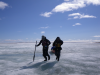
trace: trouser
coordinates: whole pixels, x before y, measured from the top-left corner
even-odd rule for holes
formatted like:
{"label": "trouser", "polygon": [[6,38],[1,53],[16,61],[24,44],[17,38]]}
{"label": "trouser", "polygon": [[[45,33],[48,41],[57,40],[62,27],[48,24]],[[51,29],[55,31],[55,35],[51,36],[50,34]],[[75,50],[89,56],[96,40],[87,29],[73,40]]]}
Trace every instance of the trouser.
{"label": "trouser", "polygon": [[47,55],[49,60],[50,58],[50,57],[48,53],[48,47],[43,47],[43,55],[46,61],[47,60],[47,56],[46,58]]}
{"label": "trouser", "polygon": [[56,60],[57,58],[59,62],[60,54],[61,50],[60,50],[56,48],[55,50]]}

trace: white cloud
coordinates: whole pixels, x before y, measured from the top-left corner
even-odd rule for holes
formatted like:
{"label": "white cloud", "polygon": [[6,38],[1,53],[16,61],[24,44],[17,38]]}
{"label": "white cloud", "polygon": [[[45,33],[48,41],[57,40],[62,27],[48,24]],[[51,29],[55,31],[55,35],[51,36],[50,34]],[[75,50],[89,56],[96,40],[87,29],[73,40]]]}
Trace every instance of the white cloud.
{"label": "white cloud", "polygon": [[74,16],[73,19],[77,19],[88,18],[96,18],[96,16],[88,15],[86,15],[78,13],[74,13],[67,15],[70,16]]}
{"label": "white cloud", "polygon": [[15,40],[7,39],[4,41],[17,41]]}
{"label": "white cloud", "polygon": [[82,14],[78,13],[75,13],[67,15],[70,16],[77,16],[75,15],[79,16],[78,15],[80,16]]}
{"label": "white cloud", "polygon": [[91,16],[93,15],[89,16],[91,15],[84,15],[84,14],[79,17],[81,18],[96,18],[96,16]]}
{"label": "white cloud", "polygon": [[39,29],[46,29],[50,27],[48,26],[44,27],[40,27]]}
{"label": "white cloud", "polygon": [[1,1],[0,2],[0,9],[6,9],[4,8],[8,6],[8,4]]}
{"label": "white cloud", "polygon": [[92,42],[90,43],[95,42],[100,42],[100,40],[91,40],[93,39],[85,40],[79,40],[81,39],[74,40],[70,39],[66,41],[63,42]]}
{"label": "white cloud", "polygon": [[76,25],[82,25],[80,23],[76,23]]}
{"label": "white cloud", "polygon": [[92,36],[95,37],[100,37],[100,35],[95,35],[97,36]]}
{"label": "white cloud", "polygon": [[11,42],[15,42],[24,41],[20,39],[16,40],[11,39],[6,39],[5,41]]}
{"label": "white cloud", "polygon": [[76,16],[72,19],[76,19],[80,17]]}
{"label": "white cloud", "polygon": [[52,11],[53,12],[62,12],[62,13],[66,11],[71,11],[75,10],[79,8],[82,8],[86,6],[84,3],[84,2],[81,1],[77,2],[73,1],[74,2],[64,2],[61,4],[56,6]]}
{"label": "white cloud", "polygon": [[[41,14],[41,16],[44,16],[44,17],[50,17],[52,13],[53,14],[54,12],[62,12],[63,13],[67,11],[73,11],[73,10],[76,10],[80,8],[86,7],[87,5],[93,4],[93,5],[100,5],[100,0],[71,0],[70,2],[69,0],[63,0],[67,2],[64,2],[58,5],[54,8],[51,10],[51,12],[46,12],[44,14]],[[84,16],[84,17],[83,16],[81,18],[87,18],[88,16]],[[90,16],[94,18],[94,16]],[[77,18],[76,16],[75,18]],[[68,2],[67,1],[68,1]]]}
{"label": "white cloud", "polygon": [[66,1],[70,1],[68,0],[63,0]]}
{"label": "white cloud", "polygon": [[41,34],[45,33],[45,31],[41,31]]}
{"label": "white cloud", "polygon": [[72,26],[81,25],[80,23],[76,23]]}
{"label": "white cloud", "polygon": [[100,0],[81,0],[87,3],[88,4],[99,5],[100,5]]}
{"label": "white cloud", "polygon": [[45,12],[45,13],[39,15],[46,17],[51,17],[49,16],[53,13],[49,12]]}

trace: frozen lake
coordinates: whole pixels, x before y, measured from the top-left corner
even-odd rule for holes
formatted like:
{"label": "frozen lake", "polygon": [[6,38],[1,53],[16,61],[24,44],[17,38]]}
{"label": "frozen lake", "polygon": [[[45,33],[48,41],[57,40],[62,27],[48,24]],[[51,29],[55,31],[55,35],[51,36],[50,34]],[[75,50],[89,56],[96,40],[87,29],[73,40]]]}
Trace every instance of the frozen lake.
{"label": "frozen lake", "polygon": [[[56,58],[54,54],[50,54],[51,58],[49,61],[43,61],[44,59],[42,55],[42,46],[37,47],[36,50],[36,55],[34,63],[33,60],[33,56],[35,47],[35,43],[18,43],[14,44],[0,44],[0,75],[100,75],[100,43],[65,43],[62,45],[62,49],[61,54],[60,61],[56,61]],[[50,45],[49,50],[50,52],[51,46],[51,45]]]}

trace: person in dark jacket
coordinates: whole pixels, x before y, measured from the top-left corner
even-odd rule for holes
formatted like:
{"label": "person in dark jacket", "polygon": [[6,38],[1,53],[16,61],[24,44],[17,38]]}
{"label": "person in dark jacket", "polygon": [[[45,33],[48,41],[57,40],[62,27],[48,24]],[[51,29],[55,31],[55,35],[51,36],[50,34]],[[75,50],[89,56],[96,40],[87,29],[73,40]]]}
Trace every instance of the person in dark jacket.
{"label": "person in dark jacket", "polygon": [[39,44],[35,46],[39,46],[42,42],[43,50],[43,55],[45,59],[44,61],[47,61],[47,57],[45,56],[48,56],[48,60],[50,60],[50,55],[48,54],[48,50],[49,46],[51,43],[48,39],[47,40],[45,36],[42,36],[42,38],[39,43]]}
{"label": "person in dark jacket", "polygon": [[61,37],[57,37],[55,41],[53,43],[54,48],[55,46],[55,50],[56,60],[60,61],[59,60],[60,56],[61,49],[62,50],[61,46],[63,43],[63,41],[59,38]]}

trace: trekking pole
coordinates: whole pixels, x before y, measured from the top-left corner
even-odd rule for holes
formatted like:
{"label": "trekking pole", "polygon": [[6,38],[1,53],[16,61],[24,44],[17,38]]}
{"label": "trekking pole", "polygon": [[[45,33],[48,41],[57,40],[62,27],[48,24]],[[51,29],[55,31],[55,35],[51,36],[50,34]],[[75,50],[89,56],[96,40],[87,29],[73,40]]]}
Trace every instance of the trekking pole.
{"label": "trekking pole", "polygon": [[35,56],[35,54],[37,42],[36,40],[35,49],[33,58],[33,62],[34,62]]}

